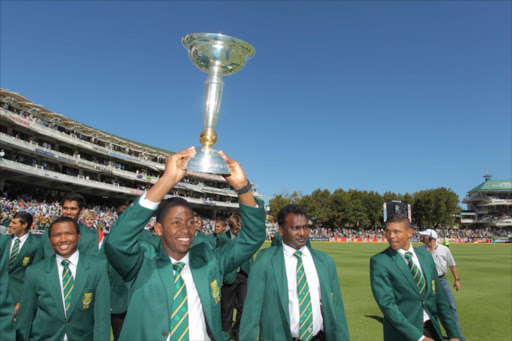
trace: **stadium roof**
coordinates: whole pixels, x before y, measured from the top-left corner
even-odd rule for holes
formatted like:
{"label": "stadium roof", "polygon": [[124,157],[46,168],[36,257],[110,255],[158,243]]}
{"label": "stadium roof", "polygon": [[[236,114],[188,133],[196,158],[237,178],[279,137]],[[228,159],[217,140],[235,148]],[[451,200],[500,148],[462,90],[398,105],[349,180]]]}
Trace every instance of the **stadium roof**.
{"label": "stadium roof", "polygon": [[[86,125],[68,118],[66,116],[50,111],[42,106],[31,102],[31,101],[15,92],[5,89],[0,89],[0,94],[8,98],[12,101],[35,110],[47,120],[52,121],[65,128],[74,130],[86,136],[95,136],[99,138],[104,139],[110,142],[119,144],[126,147],[130,144],[132,148],[136,146],[144,149],[148,149],[165,154],[173,154],[174,152],[127,139]],[[144,152],[144,150],[140,150],[140,152]]]}
{"label": "stadium roof", "polygon": [[512,191],[512,180],[488,180],[470,190],[469,193],[480,191]]}

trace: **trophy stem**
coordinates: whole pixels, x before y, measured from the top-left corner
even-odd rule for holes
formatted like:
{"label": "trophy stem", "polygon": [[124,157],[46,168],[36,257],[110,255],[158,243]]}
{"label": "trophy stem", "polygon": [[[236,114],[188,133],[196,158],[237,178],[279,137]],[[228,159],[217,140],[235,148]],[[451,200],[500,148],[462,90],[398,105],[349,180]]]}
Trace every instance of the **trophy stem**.
{"label": "trophy stem", "polygon": [[206,87],[205,89],[204,112],[204,128],[214,130],[216,126],[218,115],[219,113],[224,83],[222,79],[223,74],[219,67],[214,67],[205,82]]}

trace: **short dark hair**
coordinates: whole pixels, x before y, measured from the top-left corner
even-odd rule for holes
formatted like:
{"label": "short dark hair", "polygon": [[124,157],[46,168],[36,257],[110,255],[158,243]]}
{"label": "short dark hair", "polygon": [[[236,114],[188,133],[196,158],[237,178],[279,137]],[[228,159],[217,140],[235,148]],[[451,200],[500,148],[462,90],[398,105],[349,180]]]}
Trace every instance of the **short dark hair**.
{"label": "short dark hair", "polygon": [[78,235],[80,234],[80,229],[78,223],[73,219],[69,217],[62,216],[53,221],[48,229],[48,236],[50,237],[52,229],[55,224],[61,223],[70,222],[73,224]]}
{"label": "short dark hair", "polygon": [[76,201],[78,205],[80,210],[85,207],[85,201],[84,197],[80,194],[75,192],[70,192],[64,197],[62,201],[62,205],[67,201]]}
{"label": "short dark hair", "polygon": [[393,223],[400,223],[406,221],[409,223],[409,227],[410,227],[410,223],[409,219],[407,215],[400,213],[398,213],[387,217],[386,222],[386,224]]}
{"label": "short dark hair", "polygon": [[280,226],[284,226],[286,219],[289,214],[302,215],[303,215],[307,218],[306,209],[302,206],[295,204],[289,204],[284,207],[279,211],[278,216],[278,225]]}
{"label": "short dark hair", "polygon": [[156,222],[160,223],[164,220],[167,213],[172,207],[178,206],[182,206],[188,208],[191,212],[193,215],[193,210],[191,206],[185,199],[178,197],[175,197],[161,201],[156,212]]}
{"label": "short dark hair", "polygon": [[217,217],[215,221],[215,223],[219,223],[224,227],[226,226],[226,222],[223,218],[219,217]]}
{"label": "short dark hair", "polygon": [[237,226],[241,221],[240,215],[234,214],[228,218],[228,223],[230,228],[233,228]]}
{"label": "short dark hair", "polygon": [[116,211],[117,215],[119,216],[126,210],[128,206],[126,205],[122,205],[118,207]]}
{"label": "short dark hair", "polygon": [[13,219],[18,218],[21,224],[27,224],[26,230],[31,228],[33,221],[33,217],[30,213],[22,211],[19,212],[18,212],[14,215]]}

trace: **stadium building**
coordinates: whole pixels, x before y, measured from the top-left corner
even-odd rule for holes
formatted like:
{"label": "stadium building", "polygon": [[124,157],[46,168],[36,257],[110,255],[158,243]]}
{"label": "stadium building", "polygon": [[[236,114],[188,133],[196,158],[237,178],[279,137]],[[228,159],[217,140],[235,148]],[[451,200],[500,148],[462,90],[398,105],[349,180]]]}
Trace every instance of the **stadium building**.
{"label": "stadium building", "polygon": [[461,202],[467,204],[467,210],[460,212],[461,225],[471,228],[500,227],[512,227],[512,180],[491,180],[492,175],[486,174],[484,182],[469,191],[466,198]]}
{"label": "stadium building", "polygon": [[[85,125],[33,103],[19,94],[0,88],[0,156],[0,191],[12,196],[29,193],[36,199],[51,201],[59,200],[65,192],[75,191],[83,194],[87,200],[114,206],[132,201],[155,183],[164,170],[166,157],[172,152],[153,147],[110,134]],[[197,213],[205,217],[214,218],[218,215],[228,215],[238,210],[238,197],[222,176],[188,172],[187,176],[166,197],[180,196],[185,198],[194,208]],[[255,196],[262,197],[257,191],[253,186]]]}

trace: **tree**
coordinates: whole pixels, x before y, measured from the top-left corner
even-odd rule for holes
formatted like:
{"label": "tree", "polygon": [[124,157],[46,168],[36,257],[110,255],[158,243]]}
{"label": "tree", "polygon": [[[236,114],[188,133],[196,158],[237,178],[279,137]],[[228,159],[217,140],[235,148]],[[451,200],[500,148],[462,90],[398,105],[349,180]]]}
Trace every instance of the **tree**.
{"label": "tree", "polygon": [[281,209],[287,205],[298,199],[301,196],[296,192],[295,192],[291,194],[279,194],[274,196],[274,198],[269,200],[270,212],[269,210],[270,216],[271,214],[274,219],[277,219],[278,214]]}
{"label": "tree", "polygon": [[315,225],[329,225],[330,218],[328,205],[329,199],[331,195],[329,190],[326,189],[324,190],[317,189],[309,195],[304,196],[296,201],[296,203],[305,207],[309,219],[311,219]]}
{"label": "tree", "polygon": [[440,188],[420,191],[414,194],[414,201],[412,211],[413,221],[418,225],[425,228],[429,227],[438,228],[451,226],[455,221],[454,213],[458,211],[458,204],[459,200],[457,195],[452,191],[443,187]]}

